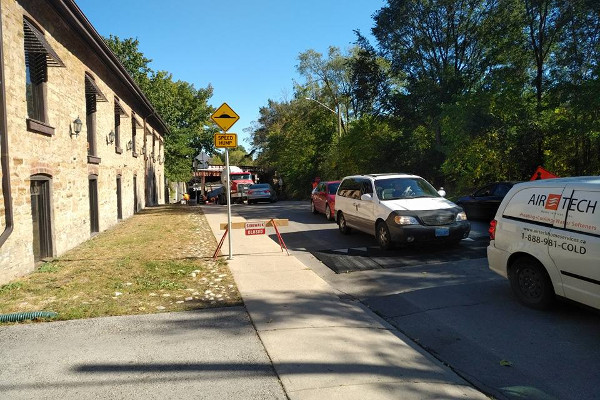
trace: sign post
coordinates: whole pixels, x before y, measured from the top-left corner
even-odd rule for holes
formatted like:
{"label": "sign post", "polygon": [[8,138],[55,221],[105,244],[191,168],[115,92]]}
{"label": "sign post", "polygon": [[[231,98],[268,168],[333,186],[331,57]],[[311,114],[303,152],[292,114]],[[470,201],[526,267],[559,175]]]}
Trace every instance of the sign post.
{"label": "sign post", "polygon": [[215,134],[215,147],[220,148],[225,148],[226,168],[226,181],[228,225],[227,232],[229,232],[228,242],[229,248],[228,260],[232,260],[232,246],[231,223],[231,193],[230,170],[228,148],[232,147],[233,148],[237,147],[237,134],[227,134],[227,132],[237,121],[239,117],[225,102],[211,115],[211,119],[223,130],[222,134]]}

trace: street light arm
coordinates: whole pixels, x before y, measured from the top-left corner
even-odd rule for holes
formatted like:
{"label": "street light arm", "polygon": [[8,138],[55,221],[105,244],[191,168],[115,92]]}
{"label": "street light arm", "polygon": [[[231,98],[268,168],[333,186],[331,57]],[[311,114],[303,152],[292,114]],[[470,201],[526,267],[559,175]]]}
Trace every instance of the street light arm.
{"label": "street light arm", "polygon": [[305,99],[313,101],[332,112],[332,113],[336,114],[338,113],[326,105],[319,101],[315,99],[309,97],[305,97]]}

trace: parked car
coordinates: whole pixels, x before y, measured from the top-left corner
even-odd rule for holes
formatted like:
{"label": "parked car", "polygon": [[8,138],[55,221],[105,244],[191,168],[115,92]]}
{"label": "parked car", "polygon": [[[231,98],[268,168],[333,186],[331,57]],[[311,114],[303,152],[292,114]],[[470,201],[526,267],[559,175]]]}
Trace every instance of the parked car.
{"label": "parked car", "polygon": [[336,199],[337,220],[340,232],[349,233],[351,229],[356,229],[375,236],[382,250],[389,248],[395,243],[442,242],[457,243],[469,235],[470,225],[462,208],[446,199],[424,179],[416,175],[402,174],[370,174],[345,177],[338,188]]}
{"label": "parked car", "polygon": [[271,185],[267,183],[262,183],[260,184],[253,184],[248,187],[247,194],[248,199],[247,200],[248,204],[252,204],[260,201],[277,202],[277,195],[275,191]]}
{"label": "parked car", "polygon": [[335,219],[335,195],[341,181],[328,181],[318,183],[311,193],[311,210],[314,214],[321,213],[325,214],[326,218],[331,221]]}
{"label": "parked car", "polygon": [[573,177],[525,182],[514,185],[502,202],[490,226],[490,243],[486,251],[490,269],[509,280],[511,288],[520,302],[530,307],[541,309],[551,306],[557,295],[600,309],[600,181],[600,177]]}
{"label": "parked car", "polygon": [[468,196],[464,196],[457,199],[456,204],[461,206],[466,213],[468,218],[473,220],[478,219],[485,220],[488,222],[493,219],[501,202],[504,197],[516,182],[506,181],[508,182],[497,182],[486,185],[478,189]]}

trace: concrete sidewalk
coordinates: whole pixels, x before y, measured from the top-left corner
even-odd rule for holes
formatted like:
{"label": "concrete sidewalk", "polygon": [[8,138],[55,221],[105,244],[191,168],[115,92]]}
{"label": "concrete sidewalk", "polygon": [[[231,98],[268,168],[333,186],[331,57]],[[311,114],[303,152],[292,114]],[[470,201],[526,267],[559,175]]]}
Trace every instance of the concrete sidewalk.
{"label": "concrete sidewalk", "polygon": [[0,326],[0,399],[20,400],[31,399],[60,400],[102,399],[204,399],[208,400],[225,399],[270,399],[286,400],[285,393],[243,306],[192,311],[85,319],[42,323]]}
{"label": "concrete sidewalk", "polygon": [[[279,244],[268,236],[274,232],[273,228],[267,228],[267,235],[245,236],[243,229],[232,230],[233,259],[228,262],[256,330],[290,399],[344,399],[486,399],[487,397],[474,388],[360,303],[345,299],[316,274],[293,256],[281,251]],[[218,242],[223,234],[219,224],[227,222],[226,206],[201,206]],[[227,258],[229,251],[227,238],[222,249],[223,258]],[[234,215],[233,222],[245,221],[242,217]]]}

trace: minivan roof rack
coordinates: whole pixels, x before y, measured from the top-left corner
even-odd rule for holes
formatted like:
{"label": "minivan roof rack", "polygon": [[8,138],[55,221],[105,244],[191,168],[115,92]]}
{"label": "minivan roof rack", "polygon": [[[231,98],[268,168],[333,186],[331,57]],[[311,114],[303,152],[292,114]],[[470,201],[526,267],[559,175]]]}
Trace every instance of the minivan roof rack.
{"label": "minivan roof rack", "polygon": [[403,172],[391,172],[389,173],[379,173],[369,174],[365,174],[365,176],[377,177],[393,175],[415,175]]}

